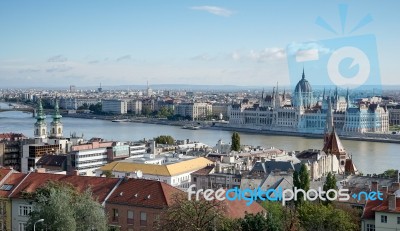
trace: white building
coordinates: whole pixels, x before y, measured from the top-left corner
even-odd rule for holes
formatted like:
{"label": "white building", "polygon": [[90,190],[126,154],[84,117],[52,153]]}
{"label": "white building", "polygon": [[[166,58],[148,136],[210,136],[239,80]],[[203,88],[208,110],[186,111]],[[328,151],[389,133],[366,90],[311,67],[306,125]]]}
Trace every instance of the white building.
{"label": "white building", "polygon": [[70,158],[70,162],[73,169],[78,171],[79,175],[93,176],[94,175],[94,170],[98,169],[98,168],[103,166],[108,163],[107,148],[105,147],[101,147],[103,148],[97,148],[85,150],[80,150],[69,153],[68,158]]}
{"label": "white building", "polygon": [[127,101],[123,100],[113,99],[115,100],[102,100],[102,111],[105,112],[117,114],[126,114],[127,112]]}
{"label": "white building", "polygon": [[365,206],[362,217],[361,224],[361,231],[379,231],[400,230],[400,196],[399,183],[397,182],[392,185],[389,193],[385,193],[384,196],[385,197],[383,201],[379,200],[368,200]]}
{"label": "white building", "polygon": [[[317,102],[314,98],[312,88],[310,84],[305,78],[304,71],[302,78],[296,85],[292,100],[288,100],[285,91],[280,95],[278,87],[274,88],[272,95],[264,96],[264,92],[259,103],[253,105],[244,103],[231,105],[228,110],[229,116],[229,126],[233,127],[288,132],[311,133],[320,134],[324,133],[326,117],[332,111],[334,125],[338,133],[342,134],[371,132],[378,133],[387,133],[389,130],[389,113],[387,109],[380,106],[374,101],[352,106],[348,91],[346,97],[339,96],[337,88],[333,96],[330,95],[326,96],[324,91],[321,101]],[[331,109],[328,108],[331,103]]]}
{"label": "white building", "polygon": [[131,100],[127,102],[127,111],[133,114],[138,115],[142,113],[142,101],[140,100]]}
{"label": "white building", "polygon": [[93,142],[91,143],[83,144],[74,146],[71,148],[72,152],[68,153],[67,160],[67,170],[70,171],[74,171],[74,170],[78,171],[79,175],[94,176],[94,170],[108,163],[108,153],[107,148],[112,147],[113,142]]}
{"label": "white building", "polygon": [[26,230],[27,223],[29,219],[29,215],[33,210],[33,204],[28,201],[25,199],[13,199],[12,202],[12,230],[22,231]]}

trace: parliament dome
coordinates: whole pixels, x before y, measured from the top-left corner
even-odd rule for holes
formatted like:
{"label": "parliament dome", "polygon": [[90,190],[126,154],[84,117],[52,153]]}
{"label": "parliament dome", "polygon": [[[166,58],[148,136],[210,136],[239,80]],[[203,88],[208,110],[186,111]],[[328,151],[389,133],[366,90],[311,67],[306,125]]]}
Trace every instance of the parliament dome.
{"label": "parliament dome", "polygon": [[298,93],[300,90],[301,88],[301,93],[310,93],[312,92],[312,88],[310,84],[305,78],[304,68],[303,70],[302,79],[298,82],[295,88],[295,93]]}

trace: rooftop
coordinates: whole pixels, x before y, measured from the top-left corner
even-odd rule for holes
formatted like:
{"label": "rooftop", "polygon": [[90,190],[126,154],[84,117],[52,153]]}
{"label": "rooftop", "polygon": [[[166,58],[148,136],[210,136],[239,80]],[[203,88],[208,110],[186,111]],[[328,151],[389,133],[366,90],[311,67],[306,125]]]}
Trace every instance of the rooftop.
{"label": "rooftop", "polygon": [[108,164],[100,168],[99,170],[104,171],[129,172],[134,172],[140,170],[144,174],[152,175],[169,176],[173,176],[188,172],[195,171],[213,163],[213,162],[203,157],[199,157],[197,158],[193,158],[175,163],[167,164],[163,165],[139,163],[122,161],[116,161]]}
{"label": "rooftop", "polygon": [[113,203],[129,205],[134,206],[144,207],[159,208],[164,208],[170,206],[173,202],[173,198],[174,194],[184,193],[182,191],[174,187],[162,182],[150,180],[140,179],[124,179],[115,191],[111,195],[108,199],[106,203]]}
{"label": "rooftop", "polygon": [[75,187],[80,192],[82,192],[88,188],[91,188],[93,194],[99,202],[103,202],[107,196],[116,185],[120,179],[115,178],[93,177],[70,175],[63,175],[44,173],[36,173],[32,172],[27,174],[23,174],[26,176],[10,195],[11,198],[21,198],[23,192],[31,193],[35,191],[39,188],[45,186],[46,183],[50,181],[56,181],[69,183]]}

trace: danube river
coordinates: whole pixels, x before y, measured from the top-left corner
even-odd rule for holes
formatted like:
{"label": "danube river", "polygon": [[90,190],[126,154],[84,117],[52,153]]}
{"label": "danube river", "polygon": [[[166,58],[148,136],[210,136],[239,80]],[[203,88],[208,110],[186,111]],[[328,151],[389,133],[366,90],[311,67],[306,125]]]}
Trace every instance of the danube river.
{"label": "danube river", "polygon": [[[64,126],[64,135],[67,136],[74,132],[79,135],[83,134],[86,139],[94,137],[101,137],[109,140],[132,141],[153,138],[159,135],[170,135],[177,139],[188,139],[201,142],[211,146],[215,145],[220,138],[225,142],[229,142],[232,132],[228,131],[200,129],[202,130],[189,130],[174,126],[137,123],[118,123],[109,121],[92,119],[62,118]],[[400,168],[400,144],[359,141],[342,140],[343,144],[352,157],[359,170],[364,173],[380,173],[389,168]],[[289,151],[296,150],[302,150],[311,148],[316,149],[321,149],[323,144],[322,139],[287,136],[264,135],[244,133],[239,133],[241,138],[241,143],[246,144],[267,147],[275,147]],[[29,137],[33,137],[33,127],[35,120],[31,114],[27,113],[12,111],[12,112],[0,112],[0,133],[7,132],[13,132],[22,133]],[[49,115],[47,120],[48,126],[52,120]]]}

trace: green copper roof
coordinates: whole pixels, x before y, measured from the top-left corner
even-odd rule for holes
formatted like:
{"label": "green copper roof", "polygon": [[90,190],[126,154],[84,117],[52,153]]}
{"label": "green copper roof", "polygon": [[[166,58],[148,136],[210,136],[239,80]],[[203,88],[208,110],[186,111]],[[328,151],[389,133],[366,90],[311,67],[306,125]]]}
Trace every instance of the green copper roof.
{"label": "green copper roof", "polygon": [[53,121],[59,121],[62,117],[59,111],[59,108],[57,98],[55,102],[55,106],[54,110],[55,110],[53,117]]}
{"label": "green copper roof", "polygon": [[41,122],[40,121],[45,119],[46,117],[44,113],[41,99],[39,99],[38,107],[37,110],[37,114],[36,116],[37,122]]}

